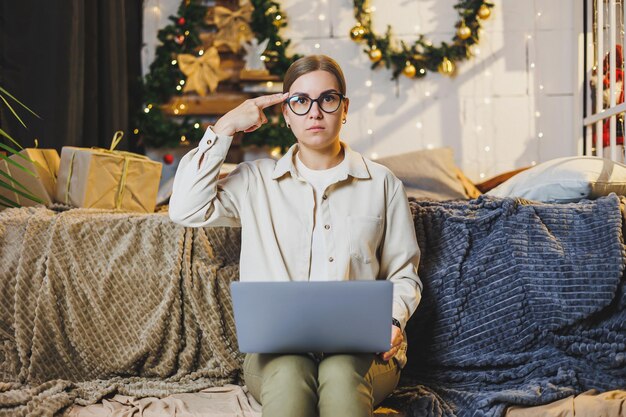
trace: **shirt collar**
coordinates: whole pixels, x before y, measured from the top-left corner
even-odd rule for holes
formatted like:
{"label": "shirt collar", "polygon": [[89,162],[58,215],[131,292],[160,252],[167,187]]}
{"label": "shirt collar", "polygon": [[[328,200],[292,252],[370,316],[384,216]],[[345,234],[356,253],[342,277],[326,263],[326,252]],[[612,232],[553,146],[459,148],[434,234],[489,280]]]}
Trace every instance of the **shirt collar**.
{"label": "shirt collar", "polygon": [[[341,179],[345,179],[349,175],[355,178],[363,179],[367,179],[371,178],[362,155],[354,151],[345,143],[340,141],[340,144],[344,150],[344,158],[347,158],[346,171]],[[274,179],[278,179],[288,172],[290,173],[293,178],[297,178],[296,169],[294,162],[294,155],[298,148],[298,144],[296,143],[291,146],[284,156],[277,161],[272,177]]]}

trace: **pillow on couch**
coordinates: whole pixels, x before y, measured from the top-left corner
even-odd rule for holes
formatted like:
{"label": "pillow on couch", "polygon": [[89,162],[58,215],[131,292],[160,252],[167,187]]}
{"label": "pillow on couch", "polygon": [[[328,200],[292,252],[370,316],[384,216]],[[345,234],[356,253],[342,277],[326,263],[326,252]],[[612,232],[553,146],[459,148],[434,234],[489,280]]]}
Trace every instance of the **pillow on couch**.
{"label": "pillow on couch", "polygon": [[614,192],[619,195],[626,195],[626,165],[621,164],[604,158],[585,156],[559,158],[547,161],[520,173],[485,194],[500,197],[518,197],[541,202],[575,202],[585,198],[596,198]]}
{"label": "pillow on couch", "polygon": [[440,200],[463,199],[468,198],[463,184],[457,175],[460,171],[454,161],[452,148],[438,148],[430,150],[421,150],[377,159],[376,162],[388,167],[403,183],[408,197],[436,199]]}

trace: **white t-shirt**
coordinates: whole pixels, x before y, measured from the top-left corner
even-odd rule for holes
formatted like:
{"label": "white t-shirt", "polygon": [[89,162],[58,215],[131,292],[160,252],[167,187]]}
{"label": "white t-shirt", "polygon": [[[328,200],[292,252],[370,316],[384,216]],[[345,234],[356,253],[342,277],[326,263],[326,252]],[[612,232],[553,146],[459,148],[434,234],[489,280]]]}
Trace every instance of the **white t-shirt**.
{"label": "white t-shirt", "polygon": [[314,227],[312,235],[311,256],[311,266],[309,276],[309,281],[325,281],[329,280],[328,265],[326,254],[326,249],[325,232],[321,212],[318,208],[322,203],[322,197],[327,187],[331,184],[335,182],[337,177],[346,170],[341,166],[346,164],[346,158],[339,164],[334,167],[323,170],[314,170],[309,168],[301,161],[299,153],[296,153],[296,168],[299,174],[311,184],[314,190],[315,202]]}

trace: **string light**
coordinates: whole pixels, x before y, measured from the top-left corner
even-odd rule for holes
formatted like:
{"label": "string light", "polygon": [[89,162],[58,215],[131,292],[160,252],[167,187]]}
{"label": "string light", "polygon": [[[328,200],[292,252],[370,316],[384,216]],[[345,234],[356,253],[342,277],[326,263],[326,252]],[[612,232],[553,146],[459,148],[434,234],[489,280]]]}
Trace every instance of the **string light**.
{"label": "string light", "polygon": [[374,160],[378,158],[378,154],[376,152],[372,152],[370,155],[370,159]]}
{"label": "string light", "polygon": [[325,15],[321,14],[318,16],[318,18],[320,21],[324,21],[326,19]]}
{"label": "string light", "polygon": [[372,129],[368,129],[367,132],[368,135],[372,135],[373,134],[373,130]]}
{"label": "string light", "polygon": [[175,59],[171,61],[171,63],[172,65],[176,65],[177,64],[177,60]]}
{"label": "string light", "polygon": [[133,131],[133,132],[136,136],[139,132],[139,129],[135,128]]}
{"label": "string light", "polygon": [[372,82],[371,80],[367,80],[365,83],[365,84],[367,87],[371,87],[372,86]]}
{"label": "string light", "polygon": [[417,129],[422,129],[423,127],[423,125],[421,121],[416,122],[416,125],[415,125]]}
{"label": "string light", "polygon": [[202,50],[199,50],[198,55],[201,56],[204,54],[204,50],[200,49]]}
{"label": "string light", "polygon": [[179,84],[181,85],[181,86],[185,84],[185,80],[180,80]]}
{"label": "string light", "polygon": [[186,136],[182,135],[180,141],[182,142],[186,142],[187,139]]}
{"label": "string light", "polygon": [[183,90],[182,89],[181,85],[177,85],[179,86],[176,86],[176,90],[179,91]]}
{"label": "string light", "polygon": [[491,150],[489,146],[485,146],[484,148],[485,152],[490,152],[490,150]]}
{"label": "string light", "polygon": [[427,97],[430,97],[431,93],[430,91],[425,91],[424,95]]}
{"label": "string light", "polygon": [[321,48],[320,47],[320,44],[318,43],[317,43],[313,46],[317,49]]}
{"label": "string light", "polygon": [[543,132],[539,132],[537,136],[539,137],[537,138],[543,138],[544,136]]}
{"label": "string light", "polygon": [[200,126],[200,124],[199,123],[195,123],[194,126],[194,128],[198,129]]}
{"label": "string light", "polygon": [[367,106],[368,106],[369,110],[370,109],[374,108],[374,104],[373,102],[369,102]]}

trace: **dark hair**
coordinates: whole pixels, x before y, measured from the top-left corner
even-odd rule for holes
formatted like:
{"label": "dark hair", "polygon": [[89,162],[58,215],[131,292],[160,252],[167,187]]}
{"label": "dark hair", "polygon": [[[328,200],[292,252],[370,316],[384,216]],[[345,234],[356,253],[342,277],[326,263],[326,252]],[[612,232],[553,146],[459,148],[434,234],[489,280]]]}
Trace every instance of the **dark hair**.
{"label": "dark hair", "polygon": [[346,94],[346,82],[342,71],[338,63],[333,59],[325,55],[310,55],[301,58],[292,63],[285,74],[283,84],[283,92],[288,92],[292,84],[300,77],[308,73],[319,70],[326,71],[334,75],[337,80],[339,87],[339,92],[344,95]]}

